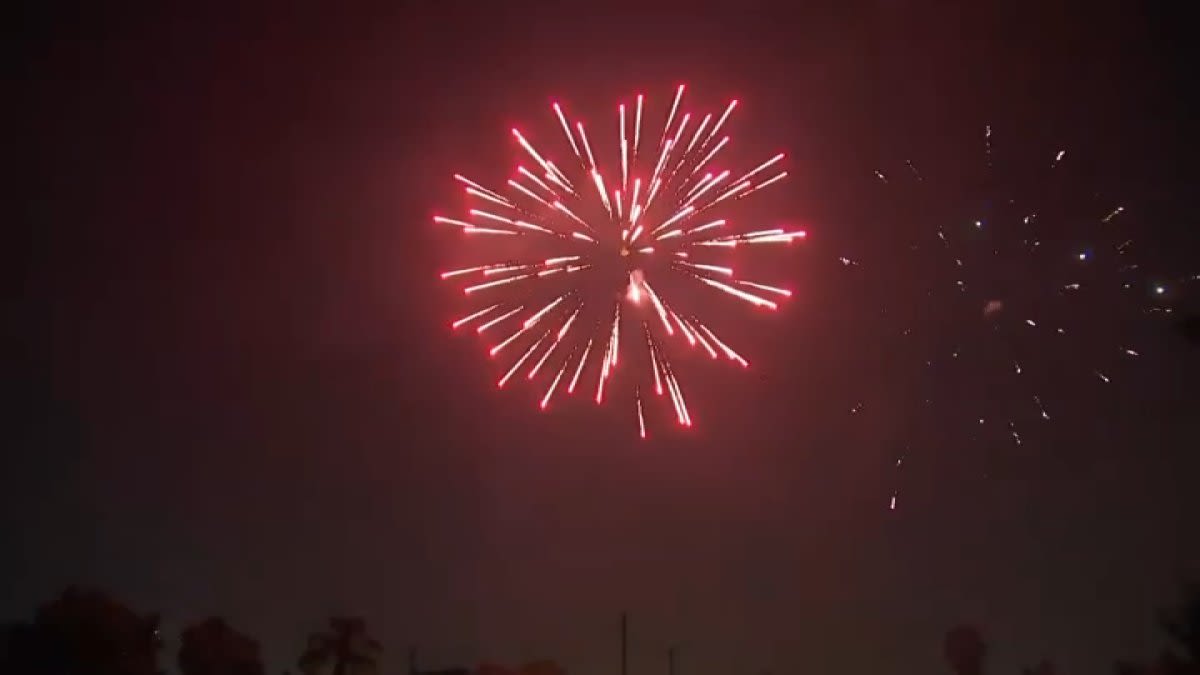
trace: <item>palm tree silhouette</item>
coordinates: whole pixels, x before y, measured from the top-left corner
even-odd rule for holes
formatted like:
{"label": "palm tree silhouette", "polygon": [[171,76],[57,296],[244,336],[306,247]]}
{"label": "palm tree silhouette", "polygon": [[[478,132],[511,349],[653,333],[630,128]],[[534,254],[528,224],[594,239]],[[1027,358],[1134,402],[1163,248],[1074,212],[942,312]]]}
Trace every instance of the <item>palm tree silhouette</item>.
{"label": "palm tree silhouette", "polygon": [[307,647],[297,666],[304,675],[373,675],[377,672],[381,646],[378,642],[367,635],[365,621],[360,618],[335,617],[330,619],[330,631],[310,635]]}

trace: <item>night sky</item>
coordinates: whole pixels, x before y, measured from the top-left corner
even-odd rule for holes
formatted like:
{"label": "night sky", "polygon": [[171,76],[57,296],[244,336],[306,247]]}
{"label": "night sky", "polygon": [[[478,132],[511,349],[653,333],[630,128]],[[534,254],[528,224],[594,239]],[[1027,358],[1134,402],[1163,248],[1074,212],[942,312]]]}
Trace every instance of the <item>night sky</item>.
{"label": "night sky", "polygon": [[[1052,379],[1044,389],[1057,414],[1017,448],[973,438],[958,380],[929,378],[898,335],[897,314],[922,317],[933,345],[970,337],[962,318],[911,290],[925,263],[905,249],[923,215],[881,192],[875,169],[898,175],[912,158],[951,205],[967,201],[952,168],[981,158],[984,125],[993,126],[996,149],[1040,163],[1067,147],[1080,183],[1119,199],[1137,232],[1143,267],[1165,277],[1198,272],[1192,148],[1196,115],[1182,17],[1117,11],[1106,4],[965,9],[946,3],[878,2],[798,13],[759,3],[723,3],[724,11],[606,4],[595,14],[544,3],[411,3],[387,13],[352,15],[248,9],[192,15],[158,9],[118,16],[40,10],[24,15],[10,82],[18,179],[9,202],[20,235],[4,246],[14,302],[4,315],[6,449],[0,462],[0,617],[21,618],[71,582],[101,586],[138,609],[163,611],[168,631],[215,612],[262,641],[270,671],[292,666],[306,633],[331,613],[362,614],[397,670],[411,644],[429,666],[552,658],[583,675],[616,671],[618,613],[631,612],[633,673],[662,672],[668,644],[681,644],[681,673],[938,673],[942,634],[957,621],[977,622],[991,643],[995,673],[1051,657],[1067,672],[1106,672],[1115,658],[1148,659],[1161,647],[1153,615],[1200,566],[1196,494],[1200,352],[1153,315],[1125,322],[1098,310],[1082,344],[1136,344],[1143,356],[1100,391],[1088,377]],[[573,406],[539,415],[528,392],[495,392],[493,370],[472,341],[454,338],[445,327],[464,307],[436,274],[456,261],[458,240],[430,218],[463,206],[454,171],[498,183],[516,157],[507,130],[516,124],[553,133],[548,101],[559,96],[594,125],[611,123],[618,98],[642,91],[660,107],[682,81],[710,108],[739,97],[732,152],[747,169],[779,148],[789,151],[790,180],[757,207],[808,228],[809,240],[784,257],[797,298],[769,319],[726,302],[713,307],[755,365],[748,373],[698,364],[683,371],[698,426],[638,443],[628,409]],[[1169,301],[1195,307],[1197,291],[1178,288]]]}

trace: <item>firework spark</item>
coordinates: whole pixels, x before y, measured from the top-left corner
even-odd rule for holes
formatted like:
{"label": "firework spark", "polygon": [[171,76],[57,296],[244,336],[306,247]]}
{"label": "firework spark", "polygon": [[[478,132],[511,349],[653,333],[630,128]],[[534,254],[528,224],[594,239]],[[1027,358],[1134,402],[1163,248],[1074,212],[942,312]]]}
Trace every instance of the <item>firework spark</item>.
{"label": "firework spark", "polygon": [[538,407],[548,409],[556,395],[569,395],[590,378],[596,404],[612,392],[627,349],[638,353],[627,377],[639,436],[645,439],[650,416],[642,392],[653,386],[654,396],[664,399],[680,426],[693,425],[687,399],[669,355],[668,342],[747,367],[749,363],[696,314],[683,311],[667,292],[683,281],[692,283],[696,295],[714,292],[761,309],[775,310],[792,292],[778,285],[743,279],[715,257],[739,246],[786,244],[805,238],[805,231],[779,227],[739,228],[720,210],[786,178],[781,152],[732,180],[733,171],[710,168],[731,141],[723,129],[739,101],[730,101],[720,114],[699,116],[683,110],[684,85],[678,86],[660,132],[642,129],[646,99],[638,94],[633,106],[619,104],[614,166],[603,166],[583,121],[572,121],[560,103],[550,105],[569,154],[560,166],[518,128],[510,132],[528,163],[518,166],[501,193],[461,175],[454,176],[473,203],[463,218],[434,217],[436,223],[460,229],[467,241],[486,238],[489,258],[477,264],[441,273],[441,279],[461,284],[463,294],[480,302],[450,325],[456,331],[473,325],[477,334],[495,335],[488,354],[505,362],[496,386],[505,387],[520,373],[539,390]]}
{"label": "firework spark", "polygon": [[[1130,261],[1136,251],[1124,206],[1072,183],[1071,155],[1063,148],[1047,148],[1043,174],[1027,167],[1009,167],[994,144],[990,125],[983,132],[982,184],[996,189],[981,199],[970,197],[960,203],[932,172],[919,172],[913,162],[907,160],[908,176],[898,171],[890,182],[882,170],[874,171],[880,187],[898,199],[896,212],[908,214],[914,226],[928,226],[908,247],[931,285],[913,289],[921,304],[937,297],[940,319],[936,326],[919,313],[898,329],[917,350],[924,365],[946,376],[963,377],[962,388],[983,387],[978,414],[969,414],[982,428],[996,430],[1006,442],[1019,447],[1024,441],[1020,428],[1030,420],[1051,421],[1046,403],[1054,404],[1043,389],[1069,377],[1103,386],[1120,383],[1120,361],[1139,358],[1142,352],[1121,343],[1118,311],[1127,305],[1140,308],[1166,292],[1134,277],[1139,265]],[[1071,330],[1070,324],[1085,321],[1085,330]],[[1143,290],[1123,303],[1127,290]]]}

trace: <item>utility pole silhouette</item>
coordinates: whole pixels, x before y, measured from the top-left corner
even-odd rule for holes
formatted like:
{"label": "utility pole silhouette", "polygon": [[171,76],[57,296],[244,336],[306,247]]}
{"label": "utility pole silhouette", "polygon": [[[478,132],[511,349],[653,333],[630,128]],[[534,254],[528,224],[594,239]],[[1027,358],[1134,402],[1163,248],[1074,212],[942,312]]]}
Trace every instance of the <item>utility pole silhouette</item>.
{"label": "utility pole silhouette", "polygon": [[668,675],[675,675],[676,671],[676,660],[677,646],[671,646],[668,650]]}
{"label": "utility pole silhouette", "polygon": [[628,632],[628,616],[626,612],[621,613],[621,624],[620,626],[621,636],[620,640],[621,644],[621,675],[628,675],[628,656],[627,652]]}

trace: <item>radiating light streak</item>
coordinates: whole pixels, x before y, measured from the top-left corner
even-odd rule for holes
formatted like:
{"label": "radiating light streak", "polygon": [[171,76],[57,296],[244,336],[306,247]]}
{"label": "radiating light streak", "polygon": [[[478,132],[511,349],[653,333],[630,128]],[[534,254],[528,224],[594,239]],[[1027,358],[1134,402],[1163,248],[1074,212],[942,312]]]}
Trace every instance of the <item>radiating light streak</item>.
{"label": "radiating light streak", "polygon": [[500,306],[500,304],[498,303],[463,317],[451,323],[452,329],[457,329],[463,325],[483,316]]}
{"label": "radiating light streak", "polygon": [[522,310],[524,306],[520,306],[512,310],[492,319],[476,328],[476,332],[480,334],[495,326],[513,316]]}
{"label": "radiating light streak", "polygon": [[639,428],[639,436],[643,439],[645,439],[647,435],[642,402],[639,389],[635,391],[635,396],[638,420]]}

